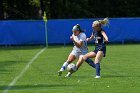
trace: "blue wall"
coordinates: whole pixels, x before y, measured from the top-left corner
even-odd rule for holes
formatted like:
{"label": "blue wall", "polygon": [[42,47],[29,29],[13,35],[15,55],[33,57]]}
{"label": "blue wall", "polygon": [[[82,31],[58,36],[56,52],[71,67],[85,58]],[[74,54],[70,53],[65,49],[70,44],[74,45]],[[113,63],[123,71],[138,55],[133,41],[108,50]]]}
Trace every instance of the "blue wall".
{"label": "blue wall", "polygon": [[[40,20],[36,21],[0,21],[0,45],[16,45],[33,44],[45,44],[45,31],[44,22]],[[139,37],[140,31],[140,18],[110,18],[110,22],[109,26],[105,27],[103,27],[107,34],[110,42],[130,42],[128,41],[135,42],[140,42],[140,35]],[[48,20],[48,26],[47,24],[48,30],[48,43],[51,44],[61,44],[72,43],[69,38],[72,33],[71,28],[76,24],[80,24],[82,28],[86,30],[86,34],[88,38],[92,32],[91,23],[96,19],[80,19],[76,20],[76,19],[74,20]]]}
{"label": "blue wall", "polygon": [[0,24],[0,45],[16,45],[31,44],[43,44],[45,43],[45,39],[44,24],[42,21],[1,21]]}

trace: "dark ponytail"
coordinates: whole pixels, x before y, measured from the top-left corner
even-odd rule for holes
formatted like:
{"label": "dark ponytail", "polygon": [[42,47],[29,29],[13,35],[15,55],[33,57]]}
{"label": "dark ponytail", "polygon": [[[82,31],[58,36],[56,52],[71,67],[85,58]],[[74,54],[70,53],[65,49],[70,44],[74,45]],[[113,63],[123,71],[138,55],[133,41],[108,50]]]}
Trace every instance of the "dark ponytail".
{"label": "dark ponytail", "polygon": [[76,25],[80,32],[84,32],[86,31],[82,30],[79,24]]}

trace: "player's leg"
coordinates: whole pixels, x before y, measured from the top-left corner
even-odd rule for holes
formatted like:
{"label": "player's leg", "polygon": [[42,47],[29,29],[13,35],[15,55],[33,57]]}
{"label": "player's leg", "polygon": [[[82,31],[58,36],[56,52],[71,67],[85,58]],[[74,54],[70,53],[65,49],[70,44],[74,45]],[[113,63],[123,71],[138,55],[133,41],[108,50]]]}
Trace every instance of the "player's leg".
{"label": "player's leg", "polygon": [[63,63],[65,64],[63,64],[58,72],[58,75],[61,76],[63,71],[67,68],[67,66],[77,58],[79,54],[78,53],[76,50],[72,50],[72,51],[68,57],[66,62]]}
{"label": "player's leg", "polygon": [[[73,50],[71,53],[71,54],[75,55],[75,58],[80,58],[81,52],[78,52]],[[66,75],[65,77],[69,77],[75,72],[77,71],[69,71]]]}
{"label": "player's leg", "polygon": [[[85,55],[80,57],[79,60],[78,59],[76,66],[78,70],[84,61],[85,61],[90,65],[94,67],[95,67],[94,63],[91,59],[90,61],[89,58],[94,58],[96,55],[96,53],[92,52],[90,52],[86,54]],[[87,61],[87,59],[88,59],[88,60]]]}
{"label": "player's leg", "polygon": [[[89,52],[91,53],[87,53],[86,55],[80,55],[78,60],[76,64],[77,70],[79,69],[82,64],[85,60],[86,59],[90,58],[94,58],[96,55],[97,54],[93,52]],[[76,71],[72,72],[68,72],[66,76],[64,77],[69,77]],[[90,65],[95,67],[95,66],[92,60],[90,60],[92,61],[88,60],[89,63],[88,64],[90,64]],[[84,60],[84,58],[85,58],[85,59]],[[89,62],[89,61],[90,61],[91,62]]]}
{"label": "player's leg", "polygon": [[77,71],[75,70],[71,70],[70,72],[69,70],[65,77],[69,77],[75,72]]}
{"label": "player's leg", "polygon": [[100,78],[100,63],[103,56],[104,56],[103,51],[98,51],[95,58],[95,63],[96,73],[96,77],[94,78]]}
{"label": "player's leg", "polygon": [[70,63],[76,59],[75,55],[71,54],[68,56],[68,57],[67,61],[63,63],[63,64],[59,71],[58,70],[58,75],[61,76],[63,71],[65,70]]}
{"label": "player's leg", "polygon": [[[91,58],[96,56],[96,53],[92,52],[89,52],[91,53],[87,53],[86,55],[80,55],[76,65],[77,69],[78,70],[84,61],[88,59],[88,64],[90,64],[90,65],[95,67],[95,66],[92,60],[91,61],[87,58]],[[72,72],[68,72],[66,76],[64,77],[69,77],[76,71]],[[84,60],[84,58],[85,58],[85,59]]]}
{"label": "player's leg", "polygon": [[80,56],[76,64],[77,70],[78,70],[80,66],[81,66],[84,61],[83,56]]}
{"label": "player's leg", "polygon": [[84,58],[85,60],[86,58],[85,62],[87,62],[91,67],[95,68],[95,66],[94,61],[89,58],[93,58],[97,55],[96,54],[95,52],[91,52],[87,54],[86,54]]}

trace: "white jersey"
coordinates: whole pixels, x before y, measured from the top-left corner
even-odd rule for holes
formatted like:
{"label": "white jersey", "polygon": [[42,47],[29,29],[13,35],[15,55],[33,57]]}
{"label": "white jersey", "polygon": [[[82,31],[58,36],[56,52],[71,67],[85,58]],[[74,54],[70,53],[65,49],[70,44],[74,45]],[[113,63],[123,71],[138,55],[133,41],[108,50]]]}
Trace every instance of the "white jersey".
{"label": "white jersey", "polygon": [[77,36],[76,37],[73,33],[73,37],[76,42],[78,42],[83,41],[83,45],[79,48],[76,46],[73,47],[73,50],[77,50],[75,51],[80,52],[83,54],[84,52],[84,54],[88,52],[87,44],[86,37],[85,33],[81,33]]}

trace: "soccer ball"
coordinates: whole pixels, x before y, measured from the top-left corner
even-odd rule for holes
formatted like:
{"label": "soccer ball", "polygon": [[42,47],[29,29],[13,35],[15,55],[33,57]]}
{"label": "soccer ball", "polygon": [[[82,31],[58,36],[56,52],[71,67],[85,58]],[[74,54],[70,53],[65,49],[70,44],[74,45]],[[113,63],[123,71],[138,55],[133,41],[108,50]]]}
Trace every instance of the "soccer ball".
{"label": "soccer ball", "polygon": [[67,68],[68,71],[74,71],[74,73],[77,69],[75,64],[72,63],[68,65]]}

